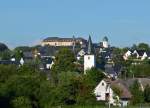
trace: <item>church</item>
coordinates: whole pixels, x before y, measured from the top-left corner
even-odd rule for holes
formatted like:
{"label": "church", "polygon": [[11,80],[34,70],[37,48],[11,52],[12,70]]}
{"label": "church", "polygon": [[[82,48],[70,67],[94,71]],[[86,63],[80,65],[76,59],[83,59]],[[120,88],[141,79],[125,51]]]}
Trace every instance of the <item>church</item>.
{"label": "church", "polygon": [[[97,66],[96,61],[97,57],[96,59],[96,55],[100,55],[99,54],[102,52],[100,51],[104,51],[110,47],[108,42],[108,38],[105,36],[98,46],[97,48],[96,44],[93,44],[92,41],[91,36],[89,36],[87,47],[87,50],[85,54],[84,55],[84,73],[85,75],[87,70],[93,68],[91,67],[96,67]],[[97,54],[97,50],[98,50],[98,54]]]}

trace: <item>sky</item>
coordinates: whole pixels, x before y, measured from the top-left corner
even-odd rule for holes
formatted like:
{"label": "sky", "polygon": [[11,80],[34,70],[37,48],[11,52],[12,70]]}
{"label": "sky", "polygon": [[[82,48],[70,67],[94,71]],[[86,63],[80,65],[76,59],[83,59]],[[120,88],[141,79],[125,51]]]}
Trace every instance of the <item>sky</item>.
{"label": "sky", "polygon": [[119,47],[130,46],[134,43],[139,43],[141,42],[150,43],[150,0],[0,0],[0,42],[6,43],[11,49],[17,46],[26,45],[35,45],[39,43],[43,39],[49,37],[71,37],[75,34],[75,37],[82,37],[88,40],[88,36],[91,35],[93,42],[100,42],[104,36],[107,36],[111,45],[117,46]]}

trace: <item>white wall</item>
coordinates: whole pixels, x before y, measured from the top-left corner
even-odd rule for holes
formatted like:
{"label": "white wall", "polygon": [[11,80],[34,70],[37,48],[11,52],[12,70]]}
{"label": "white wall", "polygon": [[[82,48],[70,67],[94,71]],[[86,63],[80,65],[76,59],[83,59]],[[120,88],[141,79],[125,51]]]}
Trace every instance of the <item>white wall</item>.
{"label": "white wall", "polygon": [[109,86],[103,79],[97,86],[94,91],[94,95],[95,94],[98,101],[106,101],[106,93],[109,93],[110,98],[108,99],[110,99],[110,103],[113,104],[114,102],[113,95],[114,97],[113,91]]}
{"label": "white wall", "polygon": [[103,41],[103,46],[104,48],[108,48],[108,46],[109,46],[107,41]]}
{"label": "white wall", "polygon": [[84,55],[84,74],[86,74],[86,70],[91,69],[93,67],[95,67],[95,56],[93,55]]}

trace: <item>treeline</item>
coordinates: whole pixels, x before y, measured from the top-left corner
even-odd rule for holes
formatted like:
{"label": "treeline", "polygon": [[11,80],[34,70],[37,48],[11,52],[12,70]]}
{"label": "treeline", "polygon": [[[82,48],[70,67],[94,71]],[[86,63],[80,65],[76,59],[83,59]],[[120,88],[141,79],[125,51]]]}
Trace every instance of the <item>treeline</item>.
{"label": "treeline", "polygon": [[104,77],[103,73],[99,70],[94,68],[90,70],[89,70],[87,75],[83,75],[83,72],[80,72],[77,67],[75,61],[75,57],[73,53],[69,50],[67,49],[63,49],[56,55],[56,59],[55,64],[52,69],[52,71],[47,71],[50,75],[48,76],[44,73],[37,69],[35,65],[33,64],[26,64],[20,67],[18,67],[14,65],[0,65],[0,106],[4,108],[51,108],[52,106],[75,105],[88,105],[101,104],[96,101],[96,99],[92,92],[97,84],[101,81]]}

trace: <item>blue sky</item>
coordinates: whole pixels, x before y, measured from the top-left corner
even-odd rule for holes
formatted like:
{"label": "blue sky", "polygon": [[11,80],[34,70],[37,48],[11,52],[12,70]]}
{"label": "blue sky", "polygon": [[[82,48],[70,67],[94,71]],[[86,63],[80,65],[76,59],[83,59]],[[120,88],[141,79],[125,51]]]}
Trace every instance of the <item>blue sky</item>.
{"label": "blue sky", "polygon": [[0,41],[7,43],[10,47],[14,47],[20,45],[32,45],[37,43],[41,40],[47,37],[51,36],[68,37],[72,37],[73,34],[77,37],[83,37],[87,39],[89,34],[91,35],[94,42],[100,42],[105,35],[109,38],[111,44],[117,46],[129,46],[134,43],[143,42],[150,43],[150,0],[0,0]]}

